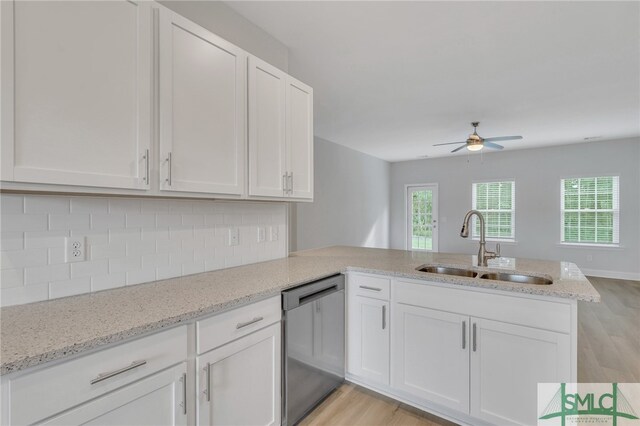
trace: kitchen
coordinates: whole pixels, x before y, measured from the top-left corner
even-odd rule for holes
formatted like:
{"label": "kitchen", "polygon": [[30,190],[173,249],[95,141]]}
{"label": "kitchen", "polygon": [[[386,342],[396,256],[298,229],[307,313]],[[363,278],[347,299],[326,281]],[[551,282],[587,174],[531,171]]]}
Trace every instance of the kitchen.
{"label": "kitchen", "polygon": [[[639,299],[640,217],[640,72],[638,3],[248,2],[179,1],[157,2],[4,2],[0,3],[1,185],[0,387],[2,424],[423,424],[543,424],[538,383],[618,383],[628,397],[640,379]],[[531,31],[544,23],[544,34]]]}

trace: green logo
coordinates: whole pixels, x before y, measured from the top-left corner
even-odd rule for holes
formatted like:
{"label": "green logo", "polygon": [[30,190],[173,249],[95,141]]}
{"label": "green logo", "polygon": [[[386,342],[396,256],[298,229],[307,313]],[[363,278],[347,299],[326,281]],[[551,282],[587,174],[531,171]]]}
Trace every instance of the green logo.
{"label": "green logo", "polygon": [[634,420],[638,418],[630,403],[624,395],[619,389],[617,383],[613,383],[611,393],[604,393],[600,394],[592,393],[566,393],[566,383],[561,383],[560,387],[546,407],[539,419],[543,420],[560,417],[562,426],[565,426],[567,416],[573,416],[585,415],[594,416],[607,416],[612,417],[613,425],[616,426],[618,417]]}

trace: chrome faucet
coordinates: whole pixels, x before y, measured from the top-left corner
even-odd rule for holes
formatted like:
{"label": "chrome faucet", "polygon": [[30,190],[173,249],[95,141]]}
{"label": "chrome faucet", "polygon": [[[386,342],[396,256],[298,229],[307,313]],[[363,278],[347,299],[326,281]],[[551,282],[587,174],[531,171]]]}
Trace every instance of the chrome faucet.
{"label": "chrome faucet", "polygon": [[478,253],[478,262],[477,266],[487,266],[487,261],[488,259],[500,257],[500,244],[496,244],[496,252],[487,251],[485,247],[486,243],[485,238],[485,223],[483,215],[478,210],[471,210],[466,213],[464,218],[460,236],[464,238],[467,238],[469,234],[469,223],[471,216],[476,215],[480,222],[480,245]]}

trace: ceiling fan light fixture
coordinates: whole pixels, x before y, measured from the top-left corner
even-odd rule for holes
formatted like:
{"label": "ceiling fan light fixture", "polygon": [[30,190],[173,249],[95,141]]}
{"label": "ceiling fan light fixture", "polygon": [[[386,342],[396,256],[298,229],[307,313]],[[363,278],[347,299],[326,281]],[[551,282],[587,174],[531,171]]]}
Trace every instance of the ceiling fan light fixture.
{"label": "ceiling fan light fixture", "polygon": [[480,143],[478,140],[478,142],[470,143],[467,144],[466,149],[470,151],[479,151],[483,149],[484,146],[481,141]]}

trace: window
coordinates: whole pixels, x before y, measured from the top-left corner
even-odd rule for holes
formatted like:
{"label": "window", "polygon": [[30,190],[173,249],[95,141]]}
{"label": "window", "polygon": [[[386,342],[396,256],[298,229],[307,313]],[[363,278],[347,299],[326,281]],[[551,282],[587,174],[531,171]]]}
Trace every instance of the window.
{"label": "window", "polygon": [[[501,240],[515,240],[515,181],[503,181],[501,182],[491,182],[473,183],[472,194],[472,208],[479,211],[483,214],[485,221],[485,238]],[[472,230],[472,238],[480,238],[480,223],[474,215],[474,220]]]}
{"label": "window", "polygon": [[561,242],[566,243],[589,244],[619,244],[619,176],[614,176],[578,178],[561,179],[561,211],[562,215],[561,222]]}

